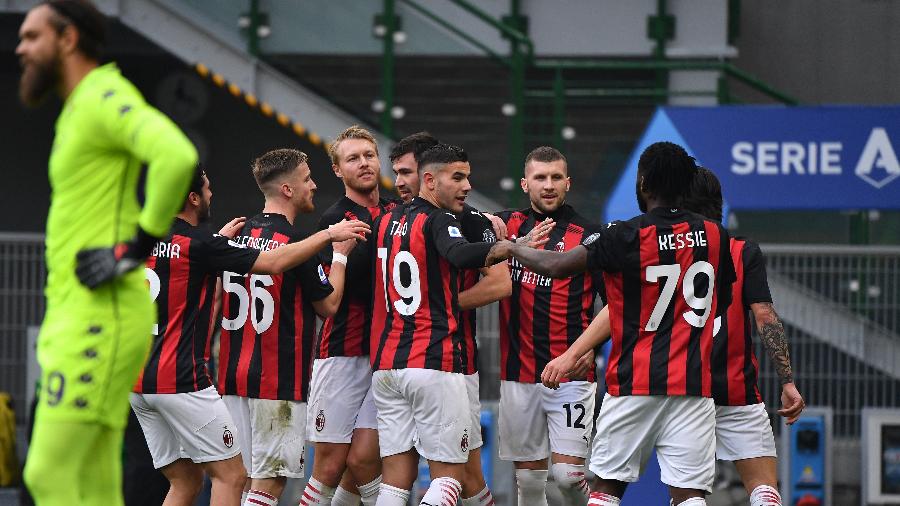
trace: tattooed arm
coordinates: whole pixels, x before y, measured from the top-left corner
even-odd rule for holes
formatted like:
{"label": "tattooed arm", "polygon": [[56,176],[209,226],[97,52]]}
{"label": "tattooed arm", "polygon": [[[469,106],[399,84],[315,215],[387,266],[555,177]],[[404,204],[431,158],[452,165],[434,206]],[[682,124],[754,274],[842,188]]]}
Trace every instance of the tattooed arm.
{"label": "tattooed arm", "polygon": [[794,378],[790,358],[787,340],[785,334],[783,325],[771,302],[751,303],[751,309],[755,318],[758,332],[769,356],[772,360],[782,385],[782,408],[778,413],[787,418],[787,423],[792,424],[799,416],[805,406],[804,400],[794,384]]}

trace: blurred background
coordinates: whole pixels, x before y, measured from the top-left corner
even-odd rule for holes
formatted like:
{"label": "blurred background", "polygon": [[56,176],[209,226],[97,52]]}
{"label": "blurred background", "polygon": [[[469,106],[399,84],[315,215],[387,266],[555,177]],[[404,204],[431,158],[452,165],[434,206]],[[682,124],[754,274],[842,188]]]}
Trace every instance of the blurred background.
{"label": "blurred background", "polygon": [[[772,420],[780,446],[782,490],[789,504],[900,504],[900,180],[900,29],[900,2],[893,0],[788,0],[777,2],[714,0],[105,0],[95,2],[111,19],[107,54],[153,104],[174,119],[195,143],[212,181],[214,227],[234,216],[254,215],[263,203],[250,173],[250,161],[269,149],[292,146],[309,154],[320,212],[344,194],[326,153],[330,139],[352,123],[371,129],[379,141],[385,194],[392,194],[388,153],[392,142],[421,129],[468,150],[472,164],[473,205],[487,211],[527,205],[518,189],[525,153],[540,145],[554,145],[566,155],[573,185],[567,201],[595,222],[624,218],[633,196],[634,156],[645,143],[663,139],[679,142],[723,179],[730,231],[763,243],[775,303],[786,324],[798,385],[812,409],[804,423],[786,432],[776,414]],[[59,99],[27,112],[17,100],[19,68],[14,52],[18,28],[32,1],[0,0],[0,166],[6,176],[0,188],[0,390],[10,394],[19,460],[24,457],[35,374],[31,341],[43,315],[43,231],[49,203],[47,164]],[[498,389],[497,308],[484,308],[479,318],[485,429],[491,441]],[[747,498],[732,467],[722,466],[710,504],[747,504]],[[515,503],[511,467],[493,459],[485,463],[498,504]],[[763,349],[759,349],[762,389],[772,413],[779,402],[779,383]],[[634,503],[661,504],[658,480],[651,473],[631,493],[648,493]],[[0,489],[0,500],[19,501],[16,489]],[[297,223],[309,231],[319,217],[314,213]]]}

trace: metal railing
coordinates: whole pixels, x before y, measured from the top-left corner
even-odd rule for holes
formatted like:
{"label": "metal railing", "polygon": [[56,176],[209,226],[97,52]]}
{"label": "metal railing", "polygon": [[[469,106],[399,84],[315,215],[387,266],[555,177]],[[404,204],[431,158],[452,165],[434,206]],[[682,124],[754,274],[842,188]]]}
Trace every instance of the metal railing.
{"label": "metal railing", "polygon": [[44,257],[44,243],[42,234],[0,233],[0,391],[7,391],[12,396],[17,425],[24,426],[28,409],[25,404],[29,388],[27,384],[28,328],[39,325],[43,317],[45,306],[43,291],[46,275]]}

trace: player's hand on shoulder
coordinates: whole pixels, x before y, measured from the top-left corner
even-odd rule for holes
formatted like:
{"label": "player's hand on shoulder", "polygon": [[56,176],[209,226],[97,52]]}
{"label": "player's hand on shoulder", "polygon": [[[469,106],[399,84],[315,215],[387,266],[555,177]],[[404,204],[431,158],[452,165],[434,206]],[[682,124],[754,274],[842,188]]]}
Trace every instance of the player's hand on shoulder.
{"label": "player's hand on shoulder", "polygon": [[246,222],[246,217],[238,217],[233,219],[227,223],[219,230],[218,234],[227,238],[232,239],[241,231],[243,227]]}
{"label": "player's hand on shoulder", "polygon": [[482,215],[490,221],[497,240],[506,239],[508,232],[506,224],[500,217],[489,213],[482,213]]}
{"label": "player's hand on shoulder", "polygon": [[371,229],[369,225],[359,220],[344,220],[329,226],[327,229],[332,242],[336,243],[352,239],[356,239],[366,241],[366,234],[370,233]]}
{"label": "player's hand on shoulder", "polygon": [[101,248],[85,249],[78,252],[76,256],[76,275],[82,284],[91,289],[95,288],[144,265],[146,259],[159,239],[151,236],[138,227],[138,232],[132,240],[109,247]]}
{"label": "player's hand on shoulder", "polygon": [[525,235],[516,239],[516,243],[519,244],[536,249],[541,248],[549,241],[549,235],[555,224],[553,220],[548,218],[548,219],[536,224],[534,228]]}
{"label": "player's hand on shoulder", "polygon": [[794,383],[785,383],[782,387],[782,396],[781,394],[782,409],[778,410],[779,415],[787,419],[786,422],[789,425],[794,423],[799,417],[805,407],[805,402]]}

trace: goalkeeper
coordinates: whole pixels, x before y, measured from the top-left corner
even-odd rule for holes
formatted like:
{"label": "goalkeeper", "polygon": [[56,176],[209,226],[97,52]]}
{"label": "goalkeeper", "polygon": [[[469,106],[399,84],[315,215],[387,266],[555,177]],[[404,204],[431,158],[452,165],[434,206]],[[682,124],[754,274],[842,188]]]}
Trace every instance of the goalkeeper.
{"label": "goalkeeper", "polygon": [[[56,93],[65,101],[58,119],[48,168],[52,194],[46,234],[47,307],[38,342],[37,356],[42,369],[41,389],[24,478],[38,506],[73,505],[122,505],[121,448],[129,405],[129,393],[148,355],[156,314],[145,280],[143,264],[159,237],[164,237],[184,199],[198,156],[184,134],[165,116],[147,104],[135,87],[122,76],[114,64],[98,65],[105,34],[105,18],[92,4],[81,0],[51,0],[32,8],[21,25],[16,53],[23,69],[19,89],[20,99],[28,106],[39,104],[48,94]],[[136,191],[142,162],[148,164],[144,205],[141,209]]]}

